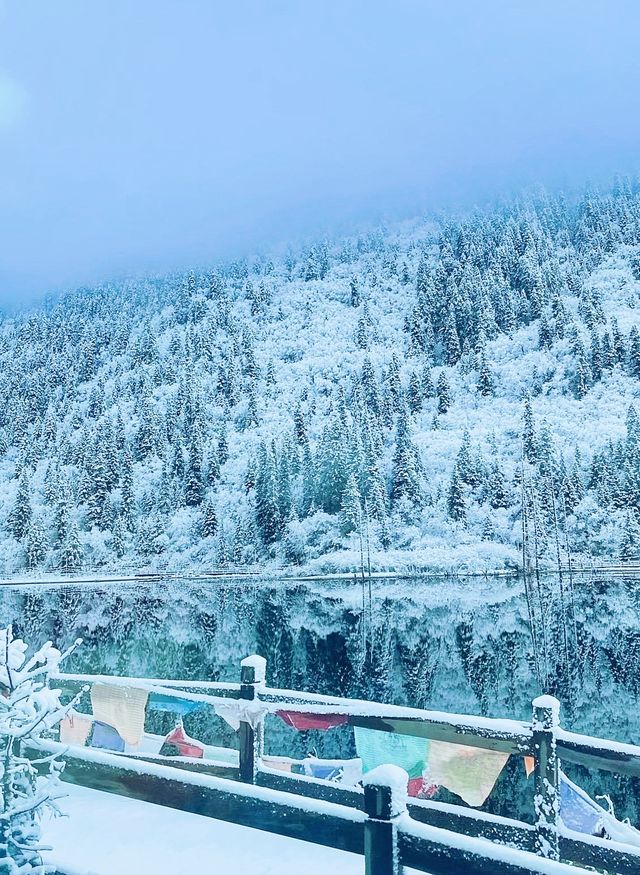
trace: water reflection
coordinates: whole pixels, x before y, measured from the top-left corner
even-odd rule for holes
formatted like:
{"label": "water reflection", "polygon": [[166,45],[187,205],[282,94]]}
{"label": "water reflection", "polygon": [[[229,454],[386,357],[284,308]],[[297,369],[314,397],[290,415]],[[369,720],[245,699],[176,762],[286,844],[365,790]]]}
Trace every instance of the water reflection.
{"label": "water reflection", "polygon": [[[547,678],[546,687],[562,700],[563,722],[577,731],[640,743],[640,589],[634,580],[578,579],[575,589],[575,628],[557,598],[559,589],[551,578],[545,584],[543,629],[547,650],[546,666],[534,659],[528,611],[521,581],[504,579],[430,580],[410,579],[362,586],[359,582],[305,583],[286,581],[171,581],[156,583],[11,587],[0,587],[0,618],[3,624],[14,621],[18,632],[33,644],[49,637],[61,648],[80,635],[85,643],[73,656],[67,670],[189,679],[238,680],[240,658],[256,651],[267,658],[269,685],[452,711],[528,719],[540,674]],[[276,718],[269,718],[269,751],[303,756],[313,746],[321,756],[352,755],[353,742],[348,728],[324,733],[296,733]],[[619,814],[640,822],[640,782],[574,768],[567,771],[590,792],[610,792]],[[524,783],[520,761],[513,759],[485,808],[507,815],[527,813],[531,792]],[[204,740],[234,744],[235,738],[222,722],[194,714],[189,729]],[[157,715],[157,731],[168,731],[168,715]]]}

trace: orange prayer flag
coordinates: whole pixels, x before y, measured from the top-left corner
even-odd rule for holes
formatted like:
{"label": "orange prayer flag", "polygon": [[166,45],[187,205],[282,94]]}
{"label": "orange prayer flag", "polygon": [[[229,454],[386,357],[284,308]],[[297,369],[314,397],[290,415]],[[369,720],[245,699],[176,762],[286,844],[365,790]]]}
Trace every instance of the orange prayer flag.
{"label": "orange prayer flag", "polygon": [[527,777],[529,777],[534,770],[535,766],[535,761],[533,757],[529,756],[524,756],[524,764]]}

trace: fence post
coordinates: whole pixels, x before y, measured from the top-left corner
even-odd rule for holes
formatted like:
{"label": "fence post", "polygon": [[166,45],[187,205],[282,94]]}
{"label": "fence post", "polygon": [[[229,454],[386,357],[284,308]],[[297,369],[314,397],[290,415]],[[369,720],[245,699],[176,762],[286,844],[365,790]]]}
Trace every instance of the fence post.
{"label": "fence post", "polygon": [[[246,713],[244,719],[241,714],[238,732],[239,740],[239,774],[240,780],[246,783],[255,784],[258,768],[258,760],[262,756],[263,742],[263,719],[257,714],[251,721],[246,719]],[[240,700],[255,701],[258,687],[264,685],[266,677],[266,660],[262,657],[253,655],[241,660],[241,669]]]}
{"label": "fence post", "polygon": [[533,724],[534,774],[534,803],[536,823],[536,854],[555,860],[559,859],[558,822],[559,818],[559,768],[556,745],[556,731],[559,725],[559,715],[560,703],[556,698],[544,695],[533,700]]}
{"label": "fence post", "polygon": [[365,875],[401,875],[402,865],[398,857],[397,838],[397,820],[406,810],[406,803],[408,776],[405,770],[393,765],[383,765],[372,770],[364,778],[364,805],[367,816],[364,827]]}

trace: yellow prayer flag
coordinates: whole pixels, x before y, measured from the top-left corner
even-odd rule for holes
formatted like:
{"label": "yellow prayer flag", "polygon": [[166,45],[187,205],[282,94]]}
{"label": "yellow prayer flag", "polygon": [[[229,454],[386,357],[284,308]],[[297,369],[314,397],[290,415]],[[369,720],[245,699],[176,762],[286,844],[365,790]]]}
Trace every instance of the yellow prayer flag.
{"label": "yellow prayer flag", "polygon": [[430,741],[425,776],[426,781],[443,787],[459,796],[468,804],[475,807],[482,805],[491,792],[509,757],[508,754],[462,745],[435,741]]}
{"label": "yellow prayer flag", "polygon": [[91,698],[94,718],[98,721],[113,727],[128,745],[138,745],[144,729],[148,692],[142,689],[117,685],[95,684],[91,690]]}

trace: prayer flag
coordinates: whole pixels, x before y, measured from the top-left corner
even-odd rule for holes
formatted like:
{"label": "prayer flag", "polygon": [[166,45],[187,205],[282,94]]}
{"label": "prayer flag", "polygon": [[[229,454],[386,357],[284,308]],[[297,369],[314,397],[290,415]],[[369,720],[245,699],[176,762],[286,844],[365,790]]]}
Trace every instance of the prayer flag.
{"label": "prayer flag", "polygon": [[491,792],[510,755],[497,752],[464,745],[434,741],[430,742],[425,777],[428,782],[441,786],[461,797],[468,805],[476,807],[482,805]]}
{"label": "prayer flag", "polygon": [[160,755],[167,756],[179,756],[197,758],[203,758],[204,754],[204,745],[198,741],[189,737],[180,722],[166,737],[162,747],[160,751]]}
{"label": "prayer flag", "polygon": [[429,743],[428,739],[359,727],[354,727],[356,749],[358,756],[362,759],[363,769],[365,773],[381,765],[390,764],[403,768],[408,774],[410,778],[421,778],[425,768]]}
{"label": "prayer flag", "polygon": [[126,744],[137,745],[144,731],[145,713],[148,696],[148,691],[142,689],[117,685],[95,684],[91,690],[91,699],[94,718],[99,721],[115,728]]}
{"label": "prayer flag", "polygon": [[162,711],[175,713],[183,716],[204,707],[204,703],[185,699],[167,694],[151,693],[148,700],[148,706],[150,710],[157,711]]}
{"label": "prayer flag", "polygon": [[574,831],[591,835],[601,834],[603,826],[600,807],[583,791],[576,785],[571,782],[561,772],[560,779],[560,816],[565,826]]}
{"label": "prayer flag", "polygon": [[348,716],[339,714],[304,713],[295,711],[287,711],[281,710],[276,713],[286,724],[299,731],[312,730],[318,730],[325,731],[340,725],[348,724]]}
{"label": "prayer flag", "polygon": [[84,746],[91,732],[93,722],[92,718],[87,715],[83,715],[72,710],[63,719],[60,724],[60,742],[66,744],[80,746]]}
{"label": "prayer flag", "polygon": [[125,742],[113,726],[94,720],[90,746],[94,748],[109,750],[117,752],[124,752],[125,746]]}

